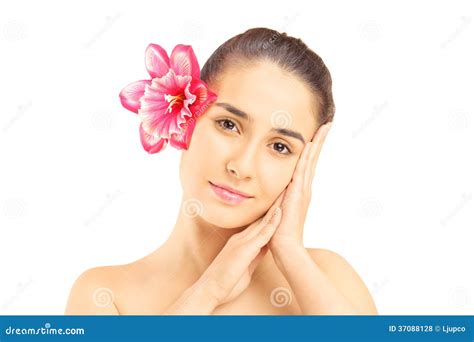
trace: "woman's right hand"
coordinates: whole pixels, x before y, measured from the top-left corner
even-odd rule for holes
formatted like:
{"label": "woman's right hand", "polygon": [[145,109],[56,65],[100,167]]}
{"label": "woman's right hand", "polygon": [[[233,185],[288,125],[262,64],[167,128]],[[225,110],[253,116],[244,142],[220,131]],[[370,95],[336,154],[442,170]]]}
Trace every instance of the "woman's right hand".
{"label": "woman's right hand", "polygon": [[204,288],[209,295],[216,300],[217,305],[223,304],[232,300],[242,293],[249,285],[253,273],[257,266],[268,250],[267,244],[278,226],[281,218],[281,210],[275,202],[264,216],[251,224],[244,230],[231,236],[223,248],[206,270],[198,281],[199,287]]}

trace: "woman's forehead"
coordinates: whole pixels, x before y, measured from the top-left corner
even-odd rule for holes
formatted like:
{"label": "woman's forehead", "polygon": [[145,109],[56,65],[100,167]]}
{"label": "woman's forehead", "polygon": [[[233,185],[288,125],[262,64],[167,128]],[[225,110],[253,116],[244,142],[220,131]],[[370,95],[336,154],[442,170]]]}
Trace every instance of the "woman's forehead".
{"label": "woman's forehead", "polygon": [[280,69],[276,64],[269,62],[262,62],[248,67],[235,67],[227,70],[220,78],[216,91],[218,95],[217,102],[227,103],[247,114],[251,120],[260,125],[268,125],[269,127],[281,124],[302,133],[306,140],[310,139],[316,127],[316,117],[314,105],[315,101],[311,92],[303,82],[293,75]]}

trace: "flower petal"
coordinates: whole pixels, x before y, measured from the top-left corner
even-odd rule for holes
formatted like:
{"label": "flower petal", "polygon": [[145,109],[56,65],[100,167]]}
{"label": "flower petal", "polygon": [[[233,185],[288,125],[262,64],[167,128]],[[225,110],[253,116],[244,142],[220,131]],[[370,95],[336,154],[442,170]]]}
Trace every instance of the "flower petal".
{"label": "flower petal", "polygon": [[181,134],[182,132],[178,125],[177,119],[179,114],[176,114],[176,111],[173,110],[171,113],[157,114],[152,122],[149,122],[149,127],[151,128],[151,132],[156,135],[165,138],[170,138],[171,134],[177,133]]}
{"label": "flower petal", "polygon": [[188,83],[184,89],[184,93],[185,97],[182,104],[181,110],[178,114],[176,120],[177,118],[177,124],[179,128],[181,133],[185,132],[184,131],[182,126],[195,115],[190,111],[190,105],[193,104],[196,100],[196,95],[192,94],[189,90],[190,88],[191,82],[188,82]]}
{"label": "flower petal", "polygon": [[184,137],[182,134],[172,134],[170,137],[170,138],[169,142],[171,146],[179,150],[186,149],[187,149],[187,145],[185,144]]}
{"label": "flower petal", "polygon": [[173,50],[170,57],[170,67],[174,70],[177,75],[188,75],[196,78],[200,78],[200,70],[198,62],[193,50],[190,45],[177,44]]}
{"label": "flower petal", "polygon": [[[152,84],[145,89],[145,95],[140,99],[141,107],[139,111],[139,116],[145,130],[153,135],[169,139],[171,134],[176,133],[183,134],[180,125],[186,121],[186,116],[191,118],[192,114],[188,109],[189,101],[194,100],[195,96],[189,92],[185,93],[184,89],[190,86],[191,76],[184,76],[176,75],[171,68],[166,75],[160,78],[156,78],[152,80]],[[178,96],[184,94],[184,98],[173,104],[166,100],[164,96]],[[167,110],[171,107],[171,111]],[[187,98],[188,96],[192,99]]]}
{"label": "flower petal", "polygon": [[140,135],[140,139],[143,147],[149,154],[152,154],[157,153],[163,150],[167,145],[167,139],[163,139],[149,134],[143,129],[142,124],[140,124],[139,131]]}
{"label": "flower petal", "polygon": [[212,102],[216,101],[218,95],[215,93],[208,87],[206,83],[199,79],[193,79],[190,86],[189,91],[196,96],[196,99],[189,108],[193,115],[194,116],[198,117],[203,114]]}
{"label": "flower petal", "polygon": [[[138,112],[139,117],[142,122],[144,130],[150,134],[158,137],[169,139],[172,133],[183,133],[178,125],[178,119],[183,109],[183,103],[179,101],[171,106],[171,111],[168,110],[170,103],[165,98],[166,95],[179,95],[182,91],[177,83],[178,81],[172,69],[170,69],[168,74],[160,78],[154,78],[151,85],[145,89],[145,93],[140,100],[141,106]],[[191,79],[191,76],[179,76],[179,78],[187,78]],[[192,116],[187,107],[188,117]]]}
{"label": "flower petal", "polygon": [[169,57],[164,49],[160,45],[154,44],[149,44],[145,52],[145,64],[148,72],[152,78],[161,77],[167,73],[170,67]]}
{"label": "flower petal", "polygon": [[185,148],[188,148],[191,142],[191,138],[195,127],[197,122],[197,118],[196,117],[192,117],[186,124],[187,126],[185,127],[184,140],[187,147]]}
{"label": "flower petal", "polygon": [[193,117],[184,123],[183,128],[184,133],[183,134],[175,133],[177,134],[172,134],[169,141],[171,146],[172,146],[180,150],[183,149],[187,150],[189,148],[194,129],[197,122],[197,118]]}
{"label": "flower petal", "polygon": [[[180,76],[176,75],[172,69],[169,69],[167,73],[163,76],[159,78],[154,78],[148,90],[154,94],[153,96],[163,98],[164,100],[164,95],[177,95],[184,92],[182,91],[186,86],[193,78],[189,76]],[[149,94],[144,94],[147,96]]]}
{"label": "flower petal", "polygon": [[140,108],[140,104],[139,100],[144,94],[145,89],[146,85],[151,84],[151,80],[141,80],[129,84],[121,90],[120,95],[119,93],[120,100],[123,106],[127,109],[133,112],[138,113],[138,109]]}

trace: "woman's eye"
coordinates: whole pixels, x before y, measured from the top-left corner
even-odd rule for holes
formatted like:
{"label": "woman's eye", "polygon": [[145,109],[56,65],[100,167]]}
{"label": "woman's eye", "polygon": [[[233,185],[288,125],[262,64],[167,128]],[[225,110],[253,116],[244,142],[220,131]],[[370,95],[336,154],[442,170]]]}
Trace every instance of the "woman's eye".
{"label": "woman's eye", "polygon": [[[237,126],[232,120],[228,119],[222,119],[218,120],[215,120],[215,121],[221,129],[233,131],[233,129],[237,127]],[[278,153],[286,155],[292,154],[292,152],[287,145],[286,145],[282,143],[274,143],[275,148],[274,148]]]}
{"label": "woman's eye", "polygon": [[230,130],[232,131],[235,126],[236,128],[236,124],[232,121],[228,119],[222,119],[220,120],[216,120],[219,126],[225,130]]}
{"label": "woman's eye", "polygon": [[[290,149],[285,144],[279,143],[275,143],[272,145],[276,146],[275,150],[280,153],[283,154],[290,154],[292,153]],[[281,152],[285,150],[286,148],[287,152]]]}

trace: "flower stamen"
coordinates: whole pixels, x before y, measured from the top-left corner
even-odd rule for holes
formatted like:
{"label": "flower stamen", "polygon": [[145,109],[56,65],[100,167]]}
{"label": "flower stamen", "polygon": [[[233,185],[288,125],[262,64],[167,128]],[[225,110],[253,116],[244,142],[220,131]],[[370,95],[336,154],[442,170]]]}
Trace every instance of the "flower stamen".
{"label": "flower stamen", "polygon": [[167,94],[165,95],[164,96],[165,100],[170,103],[167,109],[167,110],[170,114],[172,110],[172,106],[177,103],[182,102],[185,98],[184,94],[175,95],[175,96]]}

